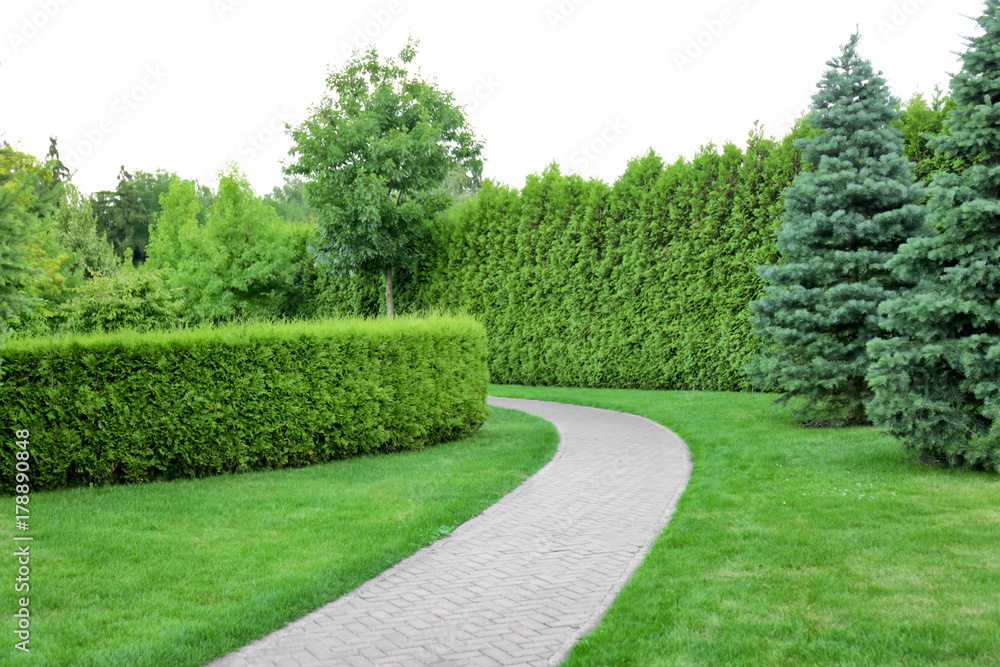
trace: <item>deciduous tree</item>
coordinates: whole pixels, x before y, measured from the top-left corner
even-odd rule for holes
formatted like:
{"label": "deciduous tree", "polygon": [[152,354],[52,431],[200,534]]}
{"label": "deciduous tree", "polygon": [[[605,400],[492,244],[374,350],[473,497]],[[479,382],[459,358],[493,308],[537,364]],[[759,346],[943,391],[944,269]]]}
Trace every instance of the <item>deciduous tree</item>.
{"label": "deciduous tree", "polygon": [[60,243],[71,254],[64,270],[81,278],[92,278],[97,275],[110,275],[118,271],[119,263],[113,248],[104,235],[97,232],[96,219],[90,202],[71,182],[64,185],[64,193],[54,217]]}
{"label": "deciduous tree", "polygon": [[288,302],[300,272],[310,228],[306,225],[284,221],[254,193],[244,175],[233,168],[220,175],[218,191],[207,214],[205,226],[197,223],[200,205],[194,182],[176,179],[162,200],[162,210],[152,233],[149,268],[163,270],[170,288],[182,288],[186,318],[198,322],[216,322],[242,316],[259,317],[276,317],[288,314]]}
{"label": "deciduous tree", "polygon": [[385,279],[386,311],[390,318],[394,313],[392,282],[394,269],[410,264],[418,257],[417,242],[428,219],[444,210],[451,198],[438,190],[455,163],[476,174],[481,167],[481,144],[475,138],[452,94],[439,90],[435,84],[406,69],[416,55],[417,42],[411,39],[396,58],[380,61],[375,47],[354,55],[343,68],[328,75],[328,94],[312,109],[310,117],[290,133],[295,144],[289,153],[297,159],[286,171],[304,177],[306,199],[318,215],[319,234],[313,249],[319,264],[340,273],[380,271]]}

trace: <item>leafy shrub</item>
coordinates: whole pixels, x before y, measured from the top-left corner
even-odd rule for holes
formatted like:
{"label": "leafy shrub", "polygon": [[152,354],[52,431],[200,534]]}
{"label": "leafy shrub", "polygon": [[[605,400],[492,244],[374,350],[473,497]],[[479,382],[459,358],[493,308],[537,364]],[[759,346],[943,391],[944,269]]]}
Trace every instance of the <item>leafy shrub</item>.
{"label": "leafy shrub", "polygon": [[132,268],[131,262],[125,262],[119,271],[108,276],[99,275],[74,289],[75,296],[62,306],[66,320],[64,325],[67,330],[83,333],[103,333],[125,328],[142,331],[168,328],[177,324],[182,304],[175,291],[168,289],[164,283],[162,271],[140,271]]}
{"label": "leafy shrub", "polygon": [[[32,489],[189,477],[306,465],[364,453],[411,449],[462,436],[478,428],[486,418],[486,339],[482,327],[470,318],[433,317],[424,319],[320,321],[145,333],[122,331],[112,334],[13,341],[6,350],[5,376],[0,388],[0,425],[8,434],[17,429],[29,429]],[[0,472],[4,490],[13,489],[14,440],[7,438]]]}

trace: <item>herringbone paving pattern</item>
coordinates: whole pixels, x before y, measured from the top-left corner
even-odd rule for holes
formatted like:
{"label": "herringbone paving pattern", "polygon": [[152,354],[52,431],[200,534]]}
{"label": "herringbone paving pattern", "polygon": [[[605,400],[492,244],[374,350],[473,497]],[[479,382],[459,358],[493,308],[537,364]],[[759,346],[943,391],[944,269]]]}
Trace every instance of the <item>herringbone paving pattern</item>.
{"label": "herringbone paving pattern", "polygon": [[522,410],[554,422],[562,436],[557,454],[548,465],[488,510],[457,528],[451,535],[421,550],[355,590],[275,632],[213,663],[212,667],[342,665],[364,667],[391,665],[431,666],[558,665],[575,641],[595,626],[670,517],[690,475],[691,461],[687,446],[672,432],[644,418],[617,412],[542,401],[490,398],[489,404]]}

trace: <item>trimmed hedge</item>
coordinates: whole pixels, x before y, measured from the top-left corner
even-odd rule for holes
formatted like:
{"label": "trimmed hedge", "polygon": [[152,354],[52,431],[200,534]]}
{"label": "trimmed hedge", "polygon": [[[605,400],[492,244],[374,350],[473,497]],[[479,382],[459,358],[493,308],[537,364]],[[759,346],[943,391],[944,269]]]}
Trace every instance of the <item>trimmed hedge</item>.
{"label": "trimmed hedge", "polygon": [[32,490],[200,476],[307,465],[364,453],[414,449],[470,433],[482,424],[486,415],[486,337],[482,326],[469,317],[437,317],[417,319],[403,318],[392,321],[333,320],[138,334],[133,332],[16,341],[7,346],[0,390],[0,424],[4,433],[0,474],[4,491],[13,491],[15,456],[14,430],[30,430],[30,477]]}
{"label": "trimmed hedge", "polygon": [[751,334],[747,305],[764,291],[754,267],[777,261],[775,233],[783,207],[782,193],[802,167],[792,143],[801,130],[778,143],[753,134],[745,151],[729,143],[719,152],[711,145],[693,160],[666,165],[653,153],[633,161],[614,185],[560,174],[555,166],[529,179],[521,192],[487,182],[475,198],[454,208],[433,226],[433,238],[412,282],[400,290],[400,304],[465,311],[480,318],[490,335],[490,380],[508,384],[664,389],[751,390],[744,366],[758,344]]}
{"label": "trimmed hedge", "polygon": [[[614,185],[561,174],[555,165],[529,179],[522,190],[486,182],[480,192],[429,223],[420,245],[424,257],[412,267],[398,267],[394,280],[396,312],[446,311],[471,313],[485,324],[491,343],[489,363],[491,381],[504,384],[743,391],[755,389],[744,368],[761,343],[751,332],[749,304],[765,293],[755,267],[779,262],[776,234],[784,207],[783,192],[802,170],[810,169],[794,146],[795,140],[816,132],[801,122],[781,141],[765,138],[759,126],[750,133],[746,147],[708,145],[692,159],[666,164],[653,153],[634,160]],[[305,298],[315,314],[377,314],[384,308],[382,275],[357,273],[348,278],[324,276],[315,271],[303,279]],[[926,162],[926,132],[937,133],[948,106],[911,99],[899,127],[918,144],[906,147],[911,158]],[[954,165],[926,163],[923,174]]]}

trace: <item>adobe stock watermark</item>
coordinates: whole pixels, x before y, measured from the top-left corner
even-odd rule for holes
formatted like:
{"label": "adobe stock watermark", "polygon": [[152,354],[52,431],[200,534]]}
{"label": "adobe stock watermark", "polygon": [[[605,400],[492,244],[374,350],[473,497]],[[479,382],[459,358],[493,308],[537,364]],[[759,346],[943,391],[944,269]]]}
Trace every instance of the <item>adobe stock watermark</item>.
{"label": "adobe stock watermark", "polygon": [[[15,454],[14,468],[16,472],[14,479],[15,483],[14,511],[16,528],[21,531],[29,531],[31,476],[30,432],[27,428],[14,431]],[[29,534],[14,536],[16,550],[14,554],[17,559],[18,573],[14,586],[15,593],[29,594],[31,588],[30,543],[33,539]],[[30,653],[30,627],[31,623],[30,596],[17,598],[18,612],[14,614],[17,624],[14,633],[20,641],[15,643],[15,649]]]}
{"label": "adobe stock watermark", "polygon": [[373,43],[392,23],[397,17],[404,13],[408,5],[412,5],[415,0],[410,0],[404,4],[404,0],[390,0],[382,7],[371,11],[368,18],[360,25],[356,26],[352,38],[341,42],[341,53],[344,58],[349,58],[355,50],[360,51],[365,49]]}
{"label": "adobe stock watermark", "polygon": [[246,0],[213,0],[212,7],[216,14],[217,18],[221,21],[226,19],[228,15],[233,13],[243,5]]}
{"label": "adobe stock watermark", "polygon": [[582,5],[586,4],[587,0],[562,0],[557,4],[552,6],[544,12],[545,17],[552,31],[557,30],[561,24],[566,23],[576,12]]}
{"label": "adobe stock watermark", "polygon": [[612,119],[607,119],[603,127],[597,135],[587,143],[580,146],[571,154],[570,159],[572,167],[579,172],[583,172],[604,154],[608,150],[609,146],[618,140],[625,132],[629,126],[623,122],[621,117],[617,116]]}
{"label": "adobe stock watermark", "polygon": [[497,81],[492,74],[480,76],[473,90],[459,100],[459,105],[463,106],[467,113],[476,111],[480,108],[482,104],[491,98],[501,86],[501,82]]}
{"label": "adobe stock watermark", "polygon": [[56,17],[64,6],[72,0],[38,0],[37,5],[38,9],[22,17],[17,28],[8,32],[8,41],[15,55],[25,46],[45,29]]}
{"label": "adobe stock watermark", "polygon": [[64,154],[64,161],[67,167],[73,170],[81,166],[84,160],[93,154],[120,125],[133,115],[155,90],[159,88],[169,75],[158,65],[150,65],[145,68],[143,76],[139,82],[113,100],[108,114],[89,129],[83,131],[81,138],[70,142]]}
{"label": "adobe stock watermark", "polygon": [[716,43],[725,33],[728,27],[735,23],[740,13],[749,9],[751,0],[730,0],[730,4],[737,9],[728,8],[722,9],[717,16],[703,21],[701,29],[697,32],[689,36],[684,47],[673,52],[672,57],[678,72],[682,73]]}
{"label": "adobe stock watermark", "polygon": [[438,648],[442,659],[461,653],[469,644],[473,636],[472,632],[478,627],[473,624],[469,624],[466,614],[450,614],[445,617],[431,617],[434,627],[424,631],[430,635],[427,644]]}
{"label": "adobe stock watermark", "polygon": [[286,125],[292,123],[292,114],[284,107],[273,109],[270,119],[255,132],[247,136],[238,148],[239,154],[245,158],[246,162],[251,162],[274,141],[278,138],[284,136]]}
{"label": "adobe stock watermark", "polygon": [[924,6],[928,4],[931,0],[905,0],[905,2],[893,4],[891,10],[888,15],[878,20],[877,26],[884,40],[888,40],[892,36],[903,28],[919,11]]}
{"label": "adobe stock watermark", "polygon": [[755,130],[759,129],[766,136],[772,137],[779,142],[794,130],[796,125],[807,115],[809,108],[803,107],[793,111],[789,111],[782,116],[776,116],[760,123],[759,128],[755,124]]}
{"label": "adobe stock watermark", "polygon": [[579,496],[560,512],[561,520],[554,526],[550,526],[536,534],[532,542],[533,549],[539,554],[546,555],[563,551],[571,547],[583,531],[594,529],[592,505],[620,496],[628,484],[627,474],[631,467],[630,462],[623,452],[618,452],[612,464],[606,465],[587,479],[585,495]]}

